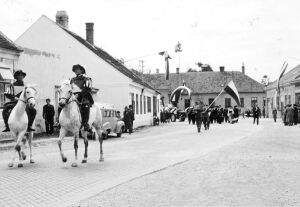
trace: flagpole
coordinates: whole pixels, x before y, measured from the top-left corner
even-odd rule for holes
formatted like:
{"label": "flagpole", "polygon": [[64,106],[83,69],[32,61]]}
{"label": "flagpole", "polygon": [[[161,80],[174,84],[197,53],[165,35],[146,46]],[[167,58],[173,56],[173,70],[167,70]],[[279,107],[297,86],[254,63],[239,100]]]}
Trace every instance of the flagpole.
{"label": "flagpole", "polygon": [[208,107],[206,110],[210,108],[213,104],[214,102],[215,104],[215,102],[220,95],[224,92],[224,87],[218,95]]}

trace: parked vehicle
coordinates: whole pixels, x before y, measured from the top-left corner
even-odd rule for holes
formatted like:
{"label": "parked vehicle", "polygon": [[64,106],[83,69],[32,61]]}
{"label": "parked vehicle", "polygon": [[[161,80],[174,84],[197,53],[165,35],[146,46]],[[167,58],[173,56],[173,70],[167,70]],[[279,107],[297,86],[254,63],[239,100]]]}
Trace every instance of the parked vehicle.
{"label": "parked vehicle", "polygon": [[105,138],[110,134],[114,133],[117,137],[121,137],[123,131],[125,126],[124,122],[121,120],[118,114],[118,111],[112,106],[108,104],[96,103],[100,108],[102,113],[102,122],[104,130],[103,133],[104,138]]}

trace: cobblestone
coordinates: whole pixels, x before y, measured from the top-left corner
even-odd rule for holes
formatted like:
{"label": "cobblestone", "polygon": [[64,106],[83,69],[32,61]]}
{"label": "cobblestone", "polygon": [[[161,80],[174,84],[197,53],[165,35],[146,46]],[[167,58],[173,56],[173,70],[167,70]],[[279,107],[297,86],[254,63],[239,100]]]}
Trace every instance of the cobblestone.
{"label": "cobblestone", "polygon": [[[262,129],[261,126],[252,126],[243,121],[238,125],[212,125],[211,130],[200,133],[196,133],[196,127],[185,123],[172,123],[163,126],[147,128],[131,135],[125,134],[123,138],[106,140],[103,146],[105,162],[99,162],[99,143],[96,141],[90,141],[89,148],[89,156],[88,163],[84,165],[80,163],[83,156],[84,145],[81,139],[79,143],[79,167],[73,169],[70,165],[73,160],[74,156],[73,144],[70,138],[62,145],[68,160],[67,164],[62,164],[56,142],[50,142],[46,144],[42,144],[34,147],[34,154],[35,164],[29,164],[27,160],[23,168],[8,168],[7,165],[12,152],[4,150],[0,152],[0,178],[1,182],[0,189],[0,206],[68,206],[108,189],[131,180],[164,168],[205,154],[209,152],[233,143],[252,133]],[[248,125],[250,127],[242,127]]]}

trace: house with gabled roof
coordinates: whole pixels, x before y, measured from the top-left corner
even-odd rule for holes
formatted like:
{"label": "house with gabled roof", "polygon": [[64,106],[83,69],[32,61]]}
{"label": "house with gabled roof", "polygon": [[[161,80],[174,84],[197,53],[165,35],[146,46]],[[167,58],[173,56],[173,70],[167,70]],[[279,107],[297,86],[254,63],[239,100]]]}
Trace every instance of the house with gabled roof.
{"label": "house with gabled roof", "polygon": [[275,107],[277,107],[278,114],[280,117],[281,112],[283,112],[285,106],[289,104],[295,104],[300,105],[300,65],[298,65],[283,75],[279,82],[279,87],[280,91],[276,95],[277,85],[277,80],[270,83],[268,85],[266,89],[267,101],[267,111],[269,116],[272,117],[272,112]]}
{"label": "house with gabled roof", "polygon": [[[68,27],[68,14],[64,11],[59,11],[56,15],[56,22],[43,15],[19,37],[15,42],[24,51],[20,57],[18,67],[27,73],[26,82],[35,83],[38,85],[39,95],[38,107],[39,111],[39,116],[37,116],[37,123],[42,123],[41,110],[42,105],[44,105],[46,98],[50,98],[57,108],[58,106],[58,97],[57,90],[61,81],[75,76],[72,70],[72,66],[76,64],[80,64],[84,66],[88,76],[92,78],[94,91],[94,99],[99,102],[112,104],[118,110],[122,113],[125,106],[132,104],[135,112],[135,116],[134,127],[151,124],[153,119],[153,114],[159,112],[159,94],[155,89],[145,82],[111,55],[101,48],[96,46],[94,43],[93,23],[86,23],[86,37],[85,39],[73,32]],[[43,128],[42,124],[37,127]]]}
{"label": "house with gabled roof", "polygon": [[5,98],[4,93],[9,84],[14,80],[13,75],[14,70],[19,58],[20,54],[22,51],[19,47],[14,44],[11,40],[0,31],[0,108],[2,108],[5,102]]}
{"label": "house with gabled roof", "polygon": [[[250,109],[256,102],[261,109],[265,105],[266,97],[264,87],[265,86],[245,74],[245,69],[243,65],[242,71],[225,71],[225,67],[220,67],[220,71],[191,72],[180,73],[178,69],[176,73],[170,73],[170,80],[165,80],[165,74],[159,73],[159,71],[155,74],[148,74],[144,76],[146,81],[161,93],[161,97],[164,97],[164,103],[169,103],[170,96],[173,90],[179,86],[184,84],[192,90],[192,94],[190,99],[184,92],[181,99],[178,104],[178,107],[184,109],[192,105],[197,101],[201,101],[205,104],[211,104],[213,101],[227,84],[228,84],[232,79],[239,93],[242,111]],[[220,105],[224,108],[237,105],[233,98],[224,92],[220,96],[216,101],[215,105]]]}

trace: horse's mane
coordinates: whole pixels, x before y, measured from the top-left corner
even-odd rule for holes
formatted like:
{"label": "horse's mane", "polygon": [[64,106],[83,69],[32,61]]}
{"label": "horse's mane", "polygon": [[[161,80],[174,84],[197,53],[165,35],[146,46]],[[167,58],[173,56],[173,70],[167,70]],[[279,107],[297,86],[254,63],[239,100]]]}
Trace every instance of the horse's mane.
{"label": "horse's mane", "polygon": [[28,88],[32,88],[33,89],[37,92],[36,87],[38,85],[34,84],[26,84],[24,89]]}
{"label": "horse's mane", "polygon": [[65,86],[64,85],[66,86],[71,84],[70,83],[71,81],[67,79],[66,79],[61,82],[61,86]]}

